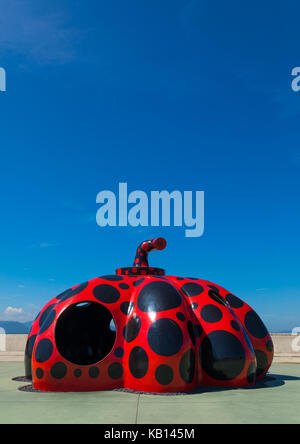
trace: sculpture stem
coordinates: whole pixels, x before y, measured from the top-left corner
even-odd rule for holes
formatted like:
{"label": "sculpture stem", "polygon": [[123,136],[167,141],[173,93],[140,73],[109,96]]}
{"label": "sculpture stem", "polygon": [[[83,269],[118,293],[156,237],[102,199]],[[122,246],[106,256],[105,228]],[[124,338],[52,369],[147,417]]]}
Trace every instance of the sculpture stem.
{"label": "sculpture stem", "polygon": [[163,238],[155,238],[157,239],[153,239],[147,240],[142,242],[137,249],[135,258],[133,266],[136,267],[147,267],[149,266],[148,261],[148,253],[151,251],[161,250],[165,249],[165,248],[167,244],[166,240]]}

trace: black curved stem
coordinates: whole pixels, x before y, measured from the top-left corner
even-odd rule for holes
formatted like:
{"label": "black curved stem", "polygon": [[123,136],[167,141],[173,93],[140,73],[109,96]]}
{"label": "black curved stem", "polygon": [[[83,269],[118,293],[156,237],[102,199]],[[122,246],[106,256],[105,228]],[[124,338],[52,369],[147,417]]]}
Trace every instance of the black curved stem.
{"label": "black curved stem", "polygon": [[151,251],[161,250],[165,249],[165,248],[167,244],[166,240],[163,238],[155,238],[157,239],[153,239],[147,240],[141,243],[137,249],[135,259],[133,266],[136,267],[149,267],[148,260],[148,253]]}

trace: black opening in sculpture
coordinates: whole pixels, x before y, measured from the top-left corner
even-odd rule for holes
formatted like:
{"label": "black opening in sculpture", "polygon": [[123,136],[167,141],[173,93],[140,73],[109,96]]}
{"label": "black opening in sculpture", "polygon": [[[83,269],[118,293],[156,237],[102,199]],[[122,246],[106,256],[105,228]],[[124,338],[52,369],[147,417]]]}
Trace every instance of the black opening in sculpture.
{"label": "black opening in sculpture", "polygon": [[58,319],[55,330],[55,340],[58,351],[68,361],[78,365],[89,365],[97,363],[107,356],[113,347],[117,333],[111,329],[113,318],[111,312],[104,306],[94,302],[84,302],[69,306],[61,315]]}

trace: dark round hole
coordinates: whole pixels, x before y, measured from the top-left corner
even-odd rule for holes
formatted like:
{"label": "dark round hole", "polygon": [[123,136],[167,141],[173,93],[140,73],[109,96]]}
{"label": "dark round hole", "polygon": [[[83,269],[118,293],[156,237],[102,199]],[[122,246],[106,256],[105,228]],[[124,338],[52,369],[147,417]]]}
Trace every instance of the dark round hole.
{"label": "dark round hole", "polygon": [[83,302],[69,306],[61,315],[57,321],[55,332],[55,339],[57,348],[60,354],[68,361],[78,365],[89,365],[97,363],[106,357],[112,349],[116,338],[116,331],[111,328],[114,323],[111,312],[101,304],[93,302]]}

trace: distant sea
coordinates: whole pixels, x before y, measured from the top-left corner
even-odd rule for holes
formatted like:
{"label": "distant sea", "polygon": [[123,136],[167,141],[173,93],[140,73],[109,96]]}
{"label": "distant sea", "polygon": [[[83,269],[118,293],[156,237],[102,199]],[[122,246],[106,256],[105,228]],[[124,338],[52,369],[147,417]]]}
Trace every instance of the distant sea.
{"label": "distant sea", "polygon": [[19,322],[7,321],[1,321],[0,319],[0,328],[4,329],[6,334],[27,334],[30,332],[33,321],[28,322],[24,323]]}

